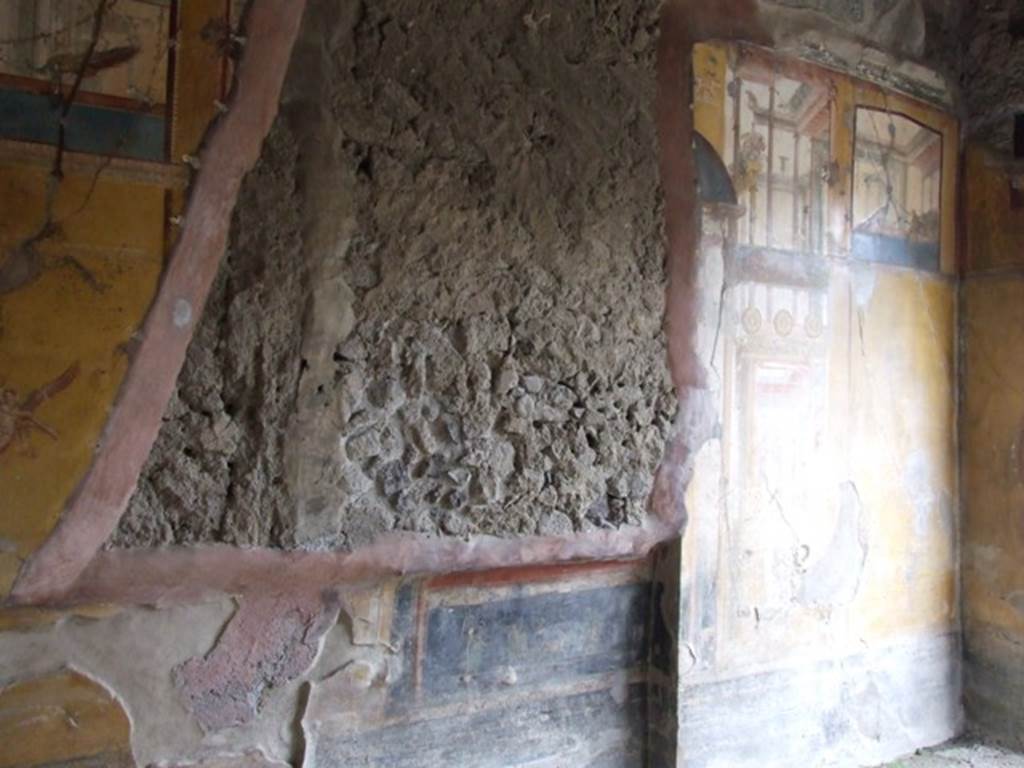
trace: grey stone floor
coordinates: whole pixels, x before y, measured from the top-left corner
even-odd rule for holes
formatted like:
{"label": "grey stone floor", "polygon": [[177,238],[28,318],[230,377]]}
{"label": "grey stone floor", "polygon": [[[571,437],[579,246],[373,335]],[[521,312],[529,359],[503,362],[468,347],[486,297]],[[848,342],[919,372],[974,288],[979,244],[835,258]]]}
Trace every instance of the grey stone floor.
{"label": "grey stone floor", "polygon": [[889,764],[886,768],[1024,768],[1024,755],[1018,755],[996,748],[979,744],[967,743],[958,743],[936,748]]}

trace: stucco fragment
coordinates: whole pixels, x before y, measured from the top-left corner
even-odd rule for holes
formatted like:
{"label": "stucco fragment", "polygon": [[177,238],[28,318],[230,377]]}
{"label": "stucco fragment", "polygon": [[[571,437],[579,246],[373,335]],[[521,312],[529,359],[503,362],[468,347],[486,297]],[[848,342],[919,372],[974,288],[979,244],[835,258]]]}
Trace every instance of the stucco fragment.
{"label": "stucco fragment", "polygon": [[212,650],[203,657],[191,659],[174,669],[175,684],[200,725],[208,732],[245,724],[253,719],[259,712],[267,690],[284,685],[297,678],[311,666],[319,651],[320,638],[337,619],[338,604],[335,596],[314,594],[247,598],[241,601],[238,611]]}

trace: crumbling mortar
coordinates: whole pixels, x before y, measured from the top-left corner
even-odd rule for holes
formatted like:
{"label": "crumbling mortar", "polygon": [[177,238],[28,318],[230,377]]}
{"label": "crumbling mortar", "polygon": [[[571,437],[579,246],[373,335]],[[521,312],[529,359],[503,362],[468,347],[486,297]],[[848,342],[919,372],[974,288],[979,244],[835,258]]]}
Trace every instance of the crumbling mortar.
{"label": "crumbling mortar", "polygon": [[[160,439],[114,544],[129,547],[221,541],[245,545],[353,549],[394,528],[434,536],[553,534],[642,525],[652,482],[676,409],[665,367],[659,204],[651,117],[655,3],[600,2],[592,8],[484,12],[485,2],[457,12],[396,1],[382,7],[359,5],[327,42],[307,19],[306,44],[322,48],[315,85],[293,65],[293,90],[314,120],[339,151],[318,169],[302,158],[311,142],[279,118],[259,166],[247,180],[235,219],[231,252],[192,349]],[[324,173],[347,182],[337,215],[354,219],[352,232],[302,231],[303,211],[329,207]],[[328,273],[350,294],[354,325],[339,321],[337,300],[317,308],[317,276]],[[430,26],[462,25],[464,39],[479,42],[455,55],[432,49]],[[310,322],[295,315],[307,303],[313,325],[327,334],[309,355]],[[208,449],[218,426],[228,433],[222,453]],[[531,83],[530,91],[493,85]],[[289,267],[308,279],[284,279]],[[589,51],[573,65],[575,47]]]}

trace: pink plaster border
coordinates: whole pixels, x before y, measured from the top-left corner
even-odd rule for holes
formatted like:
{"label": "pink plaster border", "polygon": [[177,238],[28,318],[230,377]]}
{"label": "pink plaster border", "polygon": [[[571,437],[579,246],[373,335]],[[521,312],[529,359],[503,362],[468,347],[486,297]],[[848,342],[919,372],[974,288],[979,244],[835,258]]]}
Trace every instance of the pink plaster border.
{"label": "pink plaster border", "polygon": [[282,85],[305,6],[305,0],[260,0],[251,4],[246,26],[248,44],[238,69],[237,95],[228,113],[212,129],[201,155],[201,169],[189,200],[181,236],[171,256],[158,291],[140,333],[140,342],[110,415],[90,467],[71,498],[55,530],[39,550],[23,565],[11,594],[17,602],[40,602],[66,591],[80,575],[115,528],[129,500],[160,427],[162,415],[170,399],[190,341],[226,247],[231,215],[242,179],[258,158],[261,146],[277,112]]}
{"label": "pink plaster border", "polygon": [[[693,44],[706,39],[737,39],[771,43],[760,23],[756,0],[722,0],[714,7],[703,7],[695,0],[675,0],[663,8],[658,53],[656,115],[666,218],[668,279],[666,313],[670,371],[680,399],[680,414],[674,439],[667,448],[650,503],[652,515],[643,528],[594,532],[567,538],[441,540],[394,533],[354,553],[287,551],[210,546],[156,550],[100,551],[124,511],[157,434],[197,320],[225,248],[231,214],[242,178],[255,161],[274,116],[305,2],[301,0],[259,0],[250,13],[248,50],[239,70],[238,98],[229,115],[214,128],[190,204],[183,233],[142,333],[142,343],[130,369],[93,464],[50,538],[22,569],[12,595],[12,602],[69,604],[91,602],[151,603],[189,601],[214,593],[293,592],[414,573],[448,572],[646,557],[655,546],[678,536],[687,521],[683,496],[693,454],[708,436],[710,408],[704,388],[704,369],[695,352],[698,215],[690,103]],[[190,320],[181,326],[174,323],[182,301],[188,302]]]}
{"label": "pink plaster border", "polygon": [[217,594],[290,594],[377,581],[402,575],[492,570],[512,566],[545,566],[556,564],[643,559],[656,545],[678,535],[678,525],[656,524],[648,528],[621,532],[610,531],[561,539],[555,538],[500,539],[482,538],[469,541],[424,540],[413,534],[391,534],[370,546],[351,553],[242,549],[221,545],[155,550],[109,550],[98,553],[74,587],[58,600],[65,605],[110,602],[137,604],[189,603]]}

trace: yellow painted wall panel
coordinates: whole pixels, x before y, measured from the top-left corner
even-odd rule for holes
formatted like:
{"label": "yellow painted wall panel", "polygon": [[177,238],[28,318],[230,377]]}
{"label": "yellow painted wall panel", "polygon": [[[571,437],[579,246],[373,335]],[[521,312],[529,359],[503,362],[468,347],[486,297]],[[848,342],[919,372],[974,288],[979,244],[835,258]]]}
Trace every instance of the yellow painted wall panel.
{"label": "yellow painted wall panel", "polygon": [[125,762],[130,751],[130,726],[127,716],[117,701],[98,684],[74,672],[65,672],[56,675],[15,684],[0,692],[0,768],[12,768],[16,766],[42,766],[63,761],[109,754],[112,758],[110,764]]}
{"label": "yellow painted wall panel", "polygon": [[[798,661],[810,653],[859,653],[862,647],[951,633],[957,628],[955,381],[956,288],[952,279],[881,265],[832,263],[829,286],[807,290],[750,280],[727,290],[720,360],[715,363],[725,383],[721,396],[722,445],[711,443],[699,453],[688,495],[690,518],[683,547],[684,634],[707,678]],[[802,316],[808,304],[827,301],[826,334]],[[714,608],[706,606],[706,584],[714,584]],[[709,614],[716,617],[712,628],[701,623]]]}
{"label": "yellow painted wall panel", "polygon": [[855,312],[854,344],[851,359],[851,408],[846,426],[852,433],[849,476],[855,481],[869,523],[864,578],[855,609],[857,629],[866,636],[883,637],[952,627],[956,618],[956,519],[955,398],[954,394],[955,290],[951,282],[907,270],[871,266],[862,268],[853,283],[862,300]]}
{"label": "yellow painted wall panel", "polygon": [[229,44],[229,0],[190,0],[181,6],[175,55],[175,80],[174,113],[172,132],[172,162],[178,162],[183,155],[195,154],[201,143],[209,123],[217,113],[215,102],[223,99],[227,72],[223,54]]}
{"label": "yellow painted wall panel", "polygon": [[12,201],[0,207],[0,384],[5,394],[7,425],[0,447],[0,591],[7,591],[19,562],[40,544],[55,524],[67,498],[87,468],[128,363],[123,347],[140,325],[154,294],[163,259],[164,189],[117,179],[116,174],[68,175],[58,187],[49,219],[54,225],[48,236],[32,241],[46,219],[46,195],[50,180],[44,168],[0,166],[0,200]]}
{"label": "yellow painted wall panel", "polygon": [[1024,266],[1024,207],[1014,209],[1011,204],[1010,180],[1003,164],[999,162],[991,151],[977,144],[969,144],[965,150],[966,186],[967,268],[971,272]]}
{"label": "yellow painted wall panel", "polygon": [[693,108],[694,114],[694,126],[712,145],[721,157],[725,157],[725,116],[724,101],[726,97],[726,77],[729,51],[726,45],[712,43],[697,44],[693,51],[694,83]]}
{"label": "yellow painted wall panel", "polygon": [[[695,118],[713,143],[729,124],[725,156],[740,192],[740,209],[726,239],[705,237],[701,254],[701,292],[724,299],[701,318],[715,344],[708,378],[719,397],[721,438],[700,451],[688,497],[689,524],[683,546],[683,637],[695,659],[691,680],[718,680],[801,663],[816,655],[853,656],[870,649],[950,636],[958,630],[956,382],[957,296],[954,265],[957,121],[939,111],[836,73],[776,58],[758,49],[728,47],[724,80],[742,84],[731,95],[716,86],[721,76],[709,46],[695,51]],[[856,109],[889,106],[942,133],[943,157],[941,272],[866,261],[853,256],[851,219]],[[710,98],[719,92],[726,103],[720,111]]]}
{"label": "yellow painted wall panel", "polygon": [[1018,634],[1024,634],[1024,574],[1019,555],[1024,545],[1024,387],[1019,383],[1020,371],[1024,369],[1024,279],[1018,276],[971,277],[965,282],[964,362],[964,396],[961,424],[961,473],[964,491],[964,582],[966,613],[971,622],[991,625]]}
{"label": "yellow painted wall panel", "polygon": [[[64,162],[65,177],[54,186],[47,157],[36,144],[20,151],[7,146],[0,161],[0,439],[0,597],[8,593],[24,559],[45,540],[88,466],[129,362],[124,347],[141,324],[150,305],[167,250],[167,216],[181,211],[184,197],[179,187],[179,174],[157,163],[129,162],[72,154]],[[231,66],[225,56],[231,44],[228,0],[191,0],[178,6],[171,139],[176,156],[195,153],[222,96]]]}

